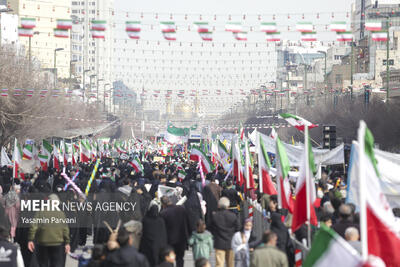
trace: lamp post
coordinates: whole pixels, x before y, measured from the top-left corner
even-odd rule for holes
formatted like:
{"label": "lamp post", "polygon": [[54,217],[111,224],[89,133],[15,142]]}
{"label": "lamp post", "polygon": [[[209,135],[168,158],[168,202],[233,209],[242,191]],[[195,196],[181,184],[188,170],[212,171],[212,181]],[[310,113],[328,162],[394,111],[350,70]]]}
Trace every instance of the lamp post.
{"label": "lamp post", "polygon": [[86,86],[85,81],[85,74],[91,70],[88,69],[86,70],[84,70],[83,73],[83,86],[82,91],[83,89],[82,97],[84,103],[85,99],[85,97],[84,99],[85,95]]}
{"label": "lamp post", "polygon": [[72,69],[73,63],[75,63],[78,61],[76,60],[70,60],[69,76],[69,90],[72,91]]}
{"label": "lamp post", "polygon": [[107,83],[103,85],[103,110],[105,113],[106,109],[105,98],[106,90],[106,86],[110,85],[110,83]]}
{"label": "lamp post", "polygon": [[320,53],[324,55],[324,88],[325,86],[324,90],[325,102],[326,104],[326,99],[327,91],[326,93],[327,85],[327,81],[326,77],[327,71],[327,52],[323,51],[318,51],[318,53]]}
{"label": "lamp post", "polygon": [[54,89],[56,88],[57,84],[57,74],[56,59],[56,55],[58,51],[61,51],[65,49],[63,48],[58,48],[54,49]]}

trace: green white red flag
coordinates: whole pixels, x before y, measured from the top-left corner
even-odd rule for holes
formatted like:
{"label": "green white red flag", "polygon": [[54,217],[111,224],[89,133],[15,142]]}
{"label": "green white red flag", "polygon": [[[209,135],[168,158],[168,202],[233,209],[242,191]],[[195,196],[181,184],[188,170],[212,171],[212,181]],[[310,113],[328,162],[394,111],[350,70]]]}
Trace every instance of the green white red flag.
{"label": "green white red flag", "polygon": [[333,230],[322,224],[320,229],[315,235],[311,249],[307,255],[303,264],[303,267],[319,267],[332,266],[333,263],[335,266],[346,267],[358,267],[365,266],[359,253],[345,240]]}
{"label": "green white red flag", "polygon": [[245,182],[245,186],[246,192],[255,188],[255,185],[253,177],[253,168],[251,160],[251,156],[249,148],[249,140],[245,140],[244,146],[245,158],[245,165],[244,176],[246,183]]}
{"label": "green white red flag", "polygon": [[14,144],[13,157],[12,156],[13,164],[13,178],[18,178],[19,170],[19,168],[22,162],[22,157],[23,155],[22,150],[16,139],[15,140]]}
{"label": "green white red flag", "polygon": [[258,142],[255,143],[257,143],[257,147],[259,174],[259,188],[261,193],[265,193],[269,195],[277,195],[277,191],[274,185],[270,176],[269,171],[271,169],[271,165],[269,157],[266,149],[265,146],[264,140],[265,136],[257,131]]}
{"label": "green white red flag", "polygon": [[69,31],[67,29],[63,29],[55,28],[54,31],[54,36],[60,38],[69,38]]}
{"label": "green white red flag", "polygon": [[32,28],[25,28],[19,27],[18,30],[18,35],[22,37],[32,37],[34,32]]}
{"label": "green white red flag", "polygon": [[281,33],[279,32],[271,32],[266,34],[266,40],[269,42],[277,42],[281,41]]}
{"label": "green white red flag", "polygon": [[240,32],[233,32],[234,37],[236,40],[243,41],[247,41],[247,32],[242,31]]}
{"label": "green white red flag", "polygon": [[140,32],[141,30],[141,22],[139,21],[126,21],[126,31],[129,32]]}
{"label": "green white red flag", "polygon": [[42,170],[45,171],[49,170],[48,169],[48,164],[49,158],[47,154],[40,154],[39,152],[38,157]]}
{"label": "green white red flag", "polygon": [[260,26],[260,31],[263,32],[269,33],[273,33],[277,32],[277,26],[276,22],[262,22]]}
{"label": "green white red flag", "polygon": [[279,208],[288,209],[290,213],[293,213],[292,206],[292,196],[288,176],[290,169],[290,165],[288,157],[285,149],[279,137],[277,137],[276,142],[276,156],[277,164],[276,162],[277,170],[277,176],[278,198],[278,204]]}
{"label": "green white red flag", "polygon": [[227,22],[225,26],[225,30],[230,32],[237,33],[242,31],[242,26],[240,22]]}
{"label": "green white red flag", "polygon": [[36,27],[36,19],[34,18],[21,18],[21,27],[27,29],[32,29]]}
{"label": "green white red flag", "polygon": [[335,22],[331,22],[330,26],[330,30],[336,32],[346,32],[347,28],[347,24],[346,21],[333,21]]}
{"label": "green white red flag", "polygon": [[57,148],[54,144],[53,149],[53,168],[57,170],[58,171],[60,171],[60,155],[59,148]]}
{"label": "green white red flag", "polygon": [[312,42],[317,41],[317,39],[316,32],[302,32],[301,35],[301,41],[307,41]]}
{"label": "green white red flag", "polygon": [[400,246],[400,226],[394,215],[385,195],[384,194],[380,182],[381,178],[374,152],[374,138],[371,132],[366,126],[365,122],[361,121],[359,131],[358,129],[359,164],[358,166],[360,206],[360,224],[362,248],[362,254],[364,259],[368,257],[377,259],[385,262],[379,266],[400,266],[400,253],[397,251]]}
{"label": "green white red flag", "polygon": [[381,31],[382,29],[382,23],[381,21],[369,20],[365,22],[365,30],[372,31]]}
{"label": "green white red flag", "polygon": [[144,170],[142,165],[138,157],[136,155],[136,157],[129,161],[128,164],[134,168],[136,173],[143,173],[143,169]]}
{"label": "green white red flag", "polygon": [[375,31],[371,33],[371,37],[373,41],[386,41],[388,40],[388,36],[387,31]]}
{"label": "green white red flag", "polygon": [[303,33],[306,32],[313,32],[313,26],[312,22],[298,22],[296,25],[296,30]]}
{"label": "green white red flag", "polygon": [[91,159],[91,149],[89,144],[87,140],[81,140],[80,143],[80,161],[86,163],[88,163]]}
{"label": "green white red flag", "polygon": [[91,30],[98,31],[105,31],[106,29],[106,21],[104,20],[92,20],[91,23],[92,23],[91,28]]}
{"label": "green white red flag", "polygon": [[206,33],[210,31],[210,27],[208,22],[194,22],[195,27],[197,28],[197,32],[200,33]]}
{"label": "green white red flag", "polygon": [[296,198],[294,202],[292,225],[292,232],[294,232],[301,227],[304,223],[308,222],[316,226],[318,223],[315,211],[313,204],[316,200],[315,183],[313,178],[317,171],[314,160],[311,143],[309,137],[308,127],[306,125],[305,130],[305,136],[303,157],[301,163],[299,170],[299,176],[296,183],[296,187],[295,194]]}
{"label": "green white red flag", "polygon": [[65,30],[72,29],[72,20],[70,19],[57,19],[57,29],[63,29]]}
{"label": "green white red flag", "polygon": [[33,158],[33,150],[32,145],[28,144],[26,144],[23,149],[23,159],[32,160]]}
{"label": "green white red flag", "polygon": [[91,29],[92,38],[97,39],[103,39],[105,38],[105,34],[104,31],[92,30]]}
{"label": "green white red flag", "polygon": [[292,114],[286,113],[283,113],[279,114],[279,116],[284,119],[291,125],[297,129],[301,131],[304,131],[304,127],[306,126],[310,129],[317,127],[319,125],[316,125],[308,121],[303,118]]}
{"label": "green white red flag", "polygon": [[170,21],[168,22],[160,22],[160,27],[162,32],[165,33],[175,33],[176,31],[176,29],[175,22]]}
{"label": "green white red flag", "polygon": [[213,172],[215,168],[208,156],[202,151],[198,148],[197,147],[193,147],[190,152],[190,160],[200,162],[202,166],[202,168],[205,174],[207,174]]}
{"label": "green white red flag", "polygon": [[337,32],[336,37],[337,37],[337,41],[342,42],[349,42],[353,40],[353,33],[351,32]]}

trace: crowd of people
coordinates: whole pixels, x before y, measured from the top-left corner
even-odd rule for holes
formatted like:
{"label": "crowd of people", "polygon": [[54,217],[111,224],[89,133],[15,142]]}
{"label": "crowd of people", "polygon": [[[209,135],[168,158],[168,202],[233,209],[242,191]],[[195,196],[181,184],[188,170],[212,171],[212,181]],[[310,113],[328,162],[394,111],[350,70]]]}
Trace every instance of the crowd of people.
{"label": "crowd of people", "polygon": [[[25,179],[12,178],[12,169],[3,166],[0,171],[0,266],[23,266],[58,267],[65,266],[66,258],[71,257],[79,261],[79,267],[125,266],[157,266],[164,267],[171,266],[184,267],[184,254],[191,250],[196,267],[217,266],[238,267],[295,266],[295,242],[304,243],[307,238],[306,224],[294,233],[290,233],[291,215],[287,210],[279,209],[276,195],[261,194],[256,186],[251,194],[235,183],[236,179],[219,166],[215,172],[207,174],[204,180],[200,174],[197,163],[187,160],[186,154],[182,154],[164,158],[165,162],[153,160],[157,154],[148,154],[143,162],[143,172],[136,172],[127,160],[103,158],[92,183],[86,200],[71,184],[65,189],[67,182],[59,170],[51,168],[47,171],[37,169],[35,173],[24,175]],[[318,198],[315,207],[319,223],[330,227],[347,240],[359,252],[359,218],[354,206],[344,203],[346,191],[343,179],[325,174],[316,186]],[[21,210],[20,205],[21,199],[30,199],[33,195],[63,202],[86,202],[104,203],[112,201],[131,202],[135,208],[131,211],[88,212],[70,211],[71,215],[61,211],[39,214]],[[81,163],[76,166],[67,165],[65,172],[70,178],[80,171],[73,183],[84,193],[94,167],[94,163]],[[262,234],[255,234],[253,219],[244,206],[247,197],[251,197],[259,202],[263,210],[263,221]],[[21,217],[55,217],[59,218],[78,217],[77,221],[72,223],[59,223],[52,225],[39,222],[31,224],[23,223]],[[173,195],[159,190],[160,185],[173,189]],[[181,178],[177,175],[181,168],[187,175]]]}

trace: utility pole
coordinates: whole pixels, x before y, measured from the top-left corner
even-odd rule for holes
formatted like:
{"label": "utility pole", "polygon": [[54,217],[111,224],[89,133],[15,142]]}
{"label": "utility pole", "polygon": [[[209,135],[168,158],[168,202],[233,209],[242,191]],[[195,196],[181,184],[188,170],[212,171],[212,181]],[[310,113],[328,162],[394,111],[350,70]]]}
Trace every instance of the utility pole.
{"label": "utility pole", "polygon": [[386,57],[386,103],[390,102],[389,101],[389,78],[390,74],[389,61],[389,44],[390,40],[389,31],[389,16],[388,16],[386,21],[387,33],[386,50],[387,50]]}

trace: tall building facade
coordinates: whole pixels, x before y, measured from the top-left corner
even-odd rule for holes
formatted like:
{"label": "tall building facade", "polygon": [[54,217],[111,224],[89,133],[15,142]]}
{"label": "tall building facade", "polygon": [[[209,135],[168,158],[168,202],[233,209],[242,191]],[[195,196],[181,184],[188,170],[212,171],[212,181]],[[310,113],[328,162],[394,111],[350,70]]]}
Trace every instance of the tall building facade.
{"label": "tall building facade", "polygon": [[[112,85],[113,79],[113,74],[111,61],[113,53],[112,45],[114,41],[113,36],[114,30],[114,4],[113,0],[78,0],[71,2],[71,17],[73,21],[71,40],[72,53],[72,59],[74,63],[75,76],[79,78],[81,88],[85,88],[86,94],[96,92],[99,100],[104,99],[104,94],[109,95],[106,84]],[[93,20],[102,20],[106,21],[106,29],[104,32],[104,39],[93,39],[90,31]],[[91,88],[92,92],[88,92]]]}
{"label": "tall building facade", "polygon": [[[40,64],[40,68],[54,70],[54,60],[56,57],[56,62],[57,74],[59,78],[68,78],[70,73],[71,43],[69,38],[58,38],[54,36],[54,28],[56,28],[57,19],[69,19],[71,14],[71,4],[70,0],[52,0],[44,1],[14,0],[9,0],[8,4],[12,10],[10,13],[18,15],[19,19],[19,25],[21,25],[21,18],[32,18],[36,19],[36,26],[34,29],[35,34],[31,38],[27,37],[19,37],[19,43],[26,49],[26,53],[29,54],[29,47],[30,47],[32,59]],[[58,49],[57,53],[55,58],[55,49]]]}

